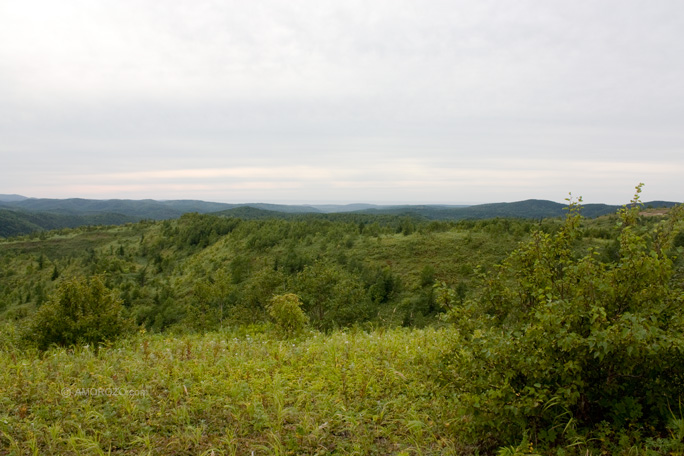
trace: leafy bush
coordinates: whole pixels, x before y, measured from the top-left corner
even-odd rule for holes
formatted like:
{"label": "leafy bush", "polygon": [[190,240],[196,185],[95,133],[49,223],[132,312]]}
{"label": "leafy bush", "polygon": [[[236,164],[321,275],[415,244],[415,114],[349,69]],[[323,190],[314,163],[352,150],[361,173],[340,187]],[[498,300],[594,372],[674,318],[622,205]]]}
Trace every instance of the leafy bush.
{"label": "leafy bush", "polygon": [[302,303],[298,296],[292,293],[274,296],[270,301],[269,314],[272,317],[279,332],[288,337],[299,335],[304,331],[308,323],[308,318],[301,308]]}
{"label": "leafy bush", "polygon": [[94,276],[90,278],[78,277],[63,281],[52,296],[50,302],[40,307],[33,317],[22,338],[43,351],[53,345],[66,346],[79,343],[94,344],[117,338],[129,329],[129,321],[123,317],[122,301],[114,297],[111,291],[107,289],[101,276]]}
{"label": "leafy bush", "polygon": [[460,346],[445,359],[444,373],[458,392],[464,418],[461,429],[485,447],[516,443],[528,435],[537,443],[548,445],[573,444],[605,425],[656,438],[667,435],[667,426],[672,417],[671,409],[684,398],[684,319],[681,311],[684,298],[682,284],[674,281],[673,260],[668,254],[684,217],[682,206],[670,211],[669,218],[651,228],[640,222],[639,186],[631,206],[620,210],[619,250],[616,261],[604,263],[596,251],[577,253],[577,241],[582,234],[578,203],[571,202],[568,215],[562,228],[554,234],[537,232],[498,268],[498,273],[485,281],[484,291],[479,300],[451,304],[450,318],[460,326]]}

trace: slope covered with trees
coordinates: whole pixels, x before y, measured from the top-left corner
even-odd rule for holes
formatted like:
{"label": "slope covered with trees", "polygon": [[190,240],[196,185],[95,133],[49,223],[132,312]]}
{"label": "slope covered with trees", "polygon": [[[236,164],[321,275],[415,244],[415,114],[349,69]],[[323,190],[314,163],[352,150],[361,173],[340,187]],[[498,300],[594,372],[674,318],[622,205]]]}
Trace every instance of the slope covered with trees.
{"label": "slope covered with trees", "polygon": [[[390,321],[395,324],[424,324],[433,320],[439,309],[434,300],[432,286],[435,281],[444,281],[465,290],[472,285],[478,271],[500,261],[536,224],[528,221],[494,220],[462,224],[423,221],[415,218],[350,214],[330,214],[329,219],[311,216],[289,220],[274,218],[249,220],[198,214],[187,214],[178,219],[160,222],[145,221],[117,227],[85,227],[11,239],[0,243],[0,310],[9,318],[22,318],[44,304],[62,277],[104,275],[107,286],[115,290],[136,322],[156,332],[174,326],[199,326],[206,329],[228,324],[264,321],[266,317],[266,306],[273,293],[294,292],[300,295],[314,327],[327,330],[356,323]],[[549,220],[542,225],[552,231],[559,221]]]}

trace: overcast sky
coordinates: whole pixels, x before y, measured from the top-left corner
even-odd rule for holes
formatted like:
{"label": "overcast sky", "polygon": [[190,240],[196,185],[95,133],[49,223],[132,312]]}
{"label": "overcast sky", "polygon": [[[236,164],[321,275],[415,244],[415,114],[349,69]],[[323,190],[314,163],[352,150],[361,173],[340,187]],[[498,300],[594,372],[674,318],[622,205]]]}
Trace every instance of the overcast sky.
{"label": "overcast sky", "polygon": [[514,0],[213,1],[205,0],[0,0],[0,192],[36,197],[195,199],[230,202],[318,203],[483,203],[537,198],[561,201],[571,192],[589,202],[626,203],[638,182],[645,182],[644,200],[684,200],[684,3],[680,0]]}

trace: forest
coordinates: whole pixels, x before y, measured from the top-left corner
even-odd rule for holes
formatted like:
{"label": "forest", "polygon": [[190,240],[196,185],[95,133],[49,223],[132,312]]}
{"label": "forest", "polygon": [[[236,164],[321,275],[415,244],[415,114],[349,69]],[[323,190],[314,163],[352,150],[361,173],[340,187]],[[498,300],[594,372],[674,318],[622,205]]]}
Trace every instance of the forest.
{"label": "forest", "polygon": [[0,454],[502,454],[684,454],[684,209],[681,205],[656,209],[641,204],[639,185],[631,203],[606,216],[583,217],[581,201],[569,198],[562,217],[435,220],[409,213],[295,213],[274,217],[255,207],[215,214],[187,213],[178,218],[65,228],[0,239]]}

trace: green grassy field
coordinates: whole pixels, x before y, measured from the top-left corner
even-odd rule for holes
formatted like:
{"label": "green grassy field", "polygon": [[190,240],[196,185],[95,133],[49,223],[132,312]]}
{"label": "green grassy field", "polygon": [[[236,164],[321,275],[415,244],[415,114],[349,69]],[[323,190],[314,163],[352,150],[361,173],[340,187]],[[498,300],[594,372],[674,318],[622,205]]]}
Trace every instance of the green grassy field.
{"label": "green grassy field", "polygon": [[238,330],[177,337],[140,334],[95,351],[92,347],[56,348],[43,353],[15,349],[5,343],[0,358],[0,454],[239,454],[458,454],[463,449],[449,428],[458,417],[450,400],[436,381],[434,367],[447,349],[449,330],[380,329],[369,333],[351,330],[324,335],[316,332],[300,340],[281,340],[255,326],[252,331]]}

